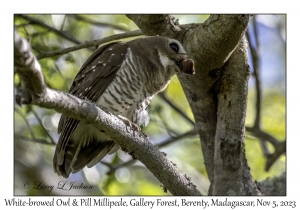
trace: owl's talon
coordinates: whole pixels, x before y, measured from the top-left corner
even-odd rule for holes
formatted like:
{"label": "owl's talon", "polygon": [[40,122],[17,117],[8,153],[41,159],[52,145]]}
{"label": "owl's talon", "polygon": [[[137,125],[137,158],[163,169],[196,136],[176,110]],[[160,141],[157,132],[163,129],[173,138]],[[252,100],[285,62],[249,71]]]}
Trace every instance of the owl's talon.
{"label": "owl's talon", "polygon": [[128,130],[128,127],[131,127],[126,125],[126,130],[129,134],[130,130]]}
{"label": "owl's talon", "polygon": [[[126,131],[129,132],[130,132],[130,130],[134,130],[132,131],[134,132],[140,133],[141,132],[141,128],[136,124],[132,122],[128,119],[120,115],[118,115],[119,120],[120,119],[125,123],[126,127]],[[130,128],[130,129],[129,131],[128,128],[129,126]]]}
{"label": "owl's talon", "polygon": [[141,135],[142,137],[147,139],[148,141],[149,139],[149,138],[145,133],[141,132]]}
{"label": "owl's talon", "polygon": [[131,122],[132,127],[132,131],[133,130],[139,133],[141,132],[141,128],[136,124]]}

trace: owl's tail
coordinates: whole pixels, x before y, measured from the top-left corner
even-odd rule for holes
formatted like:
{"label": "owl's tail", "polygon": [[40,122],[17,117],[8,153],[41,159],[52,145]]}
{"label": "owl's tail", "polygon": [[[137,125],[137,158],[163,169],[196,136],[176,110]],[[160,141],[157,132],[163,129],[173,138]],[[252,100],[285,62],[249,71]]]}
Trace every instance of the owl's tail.
{"label": "owl's tail", "polygon": [[[54,155],[53,164],[53,168],[56,173],[68,179],[70,173],[75,173],[81,170],[86,166],[90,168],[92,167],[108,154],[111,154],[117,151],[120,147],[111,140],[102,137],[93,133],[101,133],[95,128],[88,125],[79,124],[75,130],[72,135],[64,135],[64,131],[63,130],[58,143]],[[69,136],[68,140],[64,137]],[[82,132],[84,130],[87,132]]]}

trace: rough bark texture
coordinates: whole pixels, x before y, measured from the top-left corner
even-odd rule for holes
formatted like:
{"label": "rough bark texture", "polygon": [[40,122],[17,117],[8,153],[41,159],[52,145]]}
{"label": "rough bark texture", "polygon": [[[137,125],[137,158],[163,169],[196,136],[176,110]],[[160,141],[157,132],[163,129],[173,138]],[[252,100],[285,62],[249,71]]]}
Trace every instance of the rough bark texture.
{"label": "rough bark texture", "polygon": [[250,68],[248,64],[247,47],[246,40],[243,39],[222,68],[222,75],[216,86],[215,92],[218,92],[217,99],[218,97],[217,123],[215,140],[214,161],[214,182],[212,188],[212,195],[248,195],[244,189],[247,184],[243,182],[243,168],[244,166],[243,161],[244,147],[245,129],[244,125],[245,121],[248,90],[248,81],[250,74]]}
{"label": "rough bark texture", "polygon": [[286,196],[286,173],[283,173],[283,174],[277,177],[275,177],[271,179],[267,179],[258,183],[258,186],[263,195],[276,196]]}
{"label": "rough bark texture", "polygon": [[[248,169],[241,168],[241,164],[245,162],[243,145],[244,137],[244,121],[245,117],[247,92],[244,87],[249,76],[247,63],[243,63],[237,67],[233,64],[226,69],[224,65],[241,41],[245,33],[249,19],[249,15],[212,15],[202,24],[192,24],[174,27],[172,20],[168,15],[126,15],[135,22],[142,32],[148,35],[160,35],[175,38],[181,41],[187,52],[194,61],[196,69],[196,75],[192,77],[179,76],[179,78],[194,115],[196,127],[199,133],[207,172],[211,183],[209,194],[217,195],[224,194],[249,195],[259,193]],[[233,161],[234,167],[239,178],[239,182],[238,186],[233,188],[228,186],[236,183],[230,182],[225,190],[219,188],[214,184],[215,174],[219,176],[217,181],[218,185],[224,169],[214,169],[217,167],[228,165],[228,161]],[[230,103],[239,109],[236,115],[235,110],[232,106],[231,108],[235,116],[229,116],[226,113],[229,103],[228,98],[224,100],[224,92],[230,88],[231,94]],[[223,83],[217,83],[224,69],[227,71],[237,71],[237,75],[232,75],[232,77],[222,79]],[[237,125],[228,139],[224,134],[225,130],[221,128],[226,120],[231,129]],[[237,153],[235,156],[228,157],[226,150],[231,149],[231,145]],[[235,93],[234,85],[243,86],[242,90],[243,92]],[[237,55],[245,56],[247,53],[244,48],[242,52],[238,49]],[[225,138],[221,146],[221,141],[218,141],[218,145],[215,145],[215,139]],[[231,79],[238,80],[242,78],[241,84],[236,84]],[[237,104],[240,100],[239,97],[243,98],[243,104]],[[227,177],[236,172],[231,172],[224,175]],[[222,151],[223,159],[230,159],[223,162],[220,151]],[[217,115],[219,109],[224,116]],[[241,187],[246,185],[252,189]],[[218,91],[224,91],[221,96]],[[236,163],[232,158],[238,158]]]}

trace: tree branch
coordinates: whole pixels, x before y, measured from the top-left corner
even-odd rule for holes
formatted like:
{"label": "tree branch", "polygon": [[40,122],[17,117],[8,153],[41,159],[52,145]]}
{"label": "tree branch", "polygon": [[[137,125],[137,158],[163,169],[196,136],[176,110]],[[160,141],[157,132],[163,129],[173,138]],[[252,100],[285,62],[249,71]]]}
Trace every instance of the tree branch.
{"label": "tree branch", "polygon": [[42,127],[46,134],[49,138],[51,141],[51,143],[55,145],[55,142],[50,134],[47,130],[43,125],[42,121],[38,115],[32,107],[31,108],[31,112],[32,112],[39,123],[41,127]]}
{"label": "tree branch", "polygon": [[194,122],[194,121],[189,118],[182,110],[169,100],[165,94],[165,92],[162,92],[158,94],[159,97],[170,106],[179,114],[187,121],[192,125],[196,124]]}
{"label": "tree branch", "polygon": [[280,156],[286,152],[286,141],[281,142],[271,135],[265,132],[258,128],[252,127],[246,127],[247,131],[252,133],[255,137],[257,137],[260,142],[264,142],[266,145],[266,142],[268,142],[272,144],[275,148],[275,150],[273,154],[268,154],[270,153],[264,154],[267,160],[266,163],[265,169],[267,172]]}
{"label": "tree branch", "polygon": [[74,51],[79,50],[84,48],[88,48],[93,46],[97,46],[105,43],[121,39],[137,36],[143,35],[141,31],[139,30],[135,30],[137,31],[133,31],[120,34],[116,34],[111,36],[106,37],[102,39],[90,41],[88,41],[82,44],[76,45],[76,46],[63,49],[54,51],[40,53],[37,55],[37,59],[41,59],[49,57],[56,56],[68,53]]}
{"label": "tree branch", "polygon": [[118,25],[115,25],[111,23],[106,23],[95,21],[91,19],[78,15],[67,15],[70,16],[75,19],[79,21],[83,21],[87,23],[91,24],[95,26],[102,27],[108,27],[114,29],[125,31],[130,31],[126,28]]}
{"label": "tree branch", "polygon": [[252,133],[254,136],[263,141],[267,141],[271,143],[271,144],[275,146],[279,144],[280,142],[275,138],[269,134],[265,132],[260,129],[251,127],[246,127],[246,129],[247,131]]}
{"label": "tree branch", "polygon": [[158,148],[164,147],[170,144],[171,143],[173,143],[187,137],[193,136],[197,134],[197,132],[194,128],[193,130],[191,130],[182,134],[177,136],[171,137],[165,140],[160,143],[159,142],[156,146],[160,147]]}
{"label": "tree branch", "polygon": [[109,175],[113,174],[117,169],[131,165],[135,163],[137,161],[133,159],[122,163],[115,166],[112,165],[112,164],[105,162],[101,161],[101,163],[102,163],[110,168],[110,170],[105,174]]}
{"label": "tree branch", "polygon": [[[260,73],[259,75],[260,69],[260,43],[258,37],[258,29],[256,23],[256,19],[254,15],[253,20],[254,41],[251,38],[248,30],[247,37],[249,44],[252,57],[253,69],[253,75],[255,79],[256,99],[256,113],[254,123],[252,127],[246,127],[247,131],[251,132],[255,136],[257,137],[261,144],[262,149],[263,153],[267,160],[266,163],[265,170],[268,171],[273,164],[281,154],[285,153],[286,148],[285,146],[285,142],[281,143],[274,137],[261,130],[261,99],[262,95]],[[275,152],[271,155],[267,143],[267,141],[271,143],[275,148]],[[254,43],[255,42],[256,47],[254,46]]]}
{"label": "tree branch", "polygon": [[29,21],[33,24],[36,24],[48,30],[53,32],[58,35],[76,44],[80,44],[82,43],[70,34],[67,33],[63,31],[61,31],[46,24],[40,20],[29,16],[27,15],[19,14],[15,16],[17,16],[21,17]]}
{"label": "tree branch", "polygon": [[15,110],[14,108],[15,112],[19,114],[26,124],[28,128],[30,135],[32,139],[36,139],[35,138],[34,132],[33,132],[29,123],[27,119],[22,113],[20,110],[15,108]]}
{"label": "tree branch", "polygon": [[[259,71],[260,73],[260,58],[259,54],[260,50],[260,46],[258,38],[257,31],[255,16],[254,15],[253,20],[254,24],[253,25],[254,37],[256,45],[256,50],[253,43],[253,42],[250,37],[249,30],[248,30],[246,34],[248,41],[250,49],[250,52],[252,56],[253,70],[253,75],[255,80],[256,98],[256,111],[255,118],[253,126],[254,129],[261,129],[261,93],[260,76]],[[263,152],[263,153],[266,157],[270,154],[266,141],[259,139]]]}
{"label": "tree branch", "polygon": [[284,142],[281,142],[277,145],[275,145],[275,150],[273,154],[270,154],[267,158],[265,169],[267,172],[271,167],[282,154],[286,153],[286,141],[282,141]]}
{"label": "tree branch", "polygon": [[42,144],[48,145],[52,146],[56,144],[53,142],[49,142],[46,140],[42,139],[38,139],[34,138],[35,139],[30,139],[24,136],[22,136],[16,135],[18,136],[14,136],[17,138],[24,141],[32,142]]}
{"label": "tree branch", "polygon": [[23,92],[17,94],[18,102],[20,103],[24,101],[46,108],[53,109],[68,116],[82,121],[87,124],[91,124],[100,129],[105,131],[105,134],[115,140],[115,142],[121,146],[122,150],[130,154],[133,158],[141,161],[157,178],[173,195],[199,195],[199,193],[191,182],[186,177],[179,173],[178,169],[166,158],[164,154],[157,149],[154,145],[149,142],[146,136],[140,133],[128,132],[125,123],[111,113],[104,111],[89,101],[81,100],[70,94],[47,88],[44,83],[43,77],[40,66],[30,49],[29,43],[25,39],[21,38],[17,32],[15,32],[14,46],[15,52],[15,61],[14,63],[23,85]]}

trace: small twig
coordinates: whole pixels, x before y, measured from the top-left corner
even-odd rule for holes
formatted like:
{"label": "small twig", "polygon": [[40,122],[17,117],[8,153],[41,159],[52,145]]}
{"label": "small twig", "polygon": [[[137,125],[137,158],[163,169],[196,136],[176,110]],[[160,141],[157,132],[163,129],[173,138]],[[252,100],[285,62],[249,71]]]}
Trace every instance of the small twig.
{"label": "small twig", "polygon": [[64,31],[63,30],[67,16],[68,15],[64,15],[64,18],[60,28],[60,31]]}
{"label": "small twig", "polygon": [[250,132],[256,137],[261,140],[270,142],[271,144],[275,146],[279,144],[280,143],[277,139],[265,132],[259,129],[251,127],[247,127],[246,125],[246,131]]}
{"label": "small twig", "polygon": [[190,136],[197,135],[197,131],[198,130],[195,129],[191,130],[187,132],[177,136],[173,137],[171,137],[158,144],[154,145],[156,146],[160,147],[158,148],[164,147],[170,144],[171,143],[173,143],[177,141]]}
{"label": "small twig", "polygon": [[24,136],[22,136],[16,135],[18,136],[14,136],[17,138],[24,141],[32,142],[42,144],[49,145],[53,146],[57,144],[53,143],[52,143],[42,139],[31,139]]}
{"label": "small twig", "polygon": [[[250,38],[249,31],[247,31],[246,35],[249,43],[250,51],[252,56],[253,70],[253,75],[255,79],[256,95],[256,112],[255,119],[253,127],[255,127],[260,128],[261,116],[261,89],[259,71],[259,65],[260,61],[259,60],[259,56],[257,50],[259,49],[258,45],[256,50]],[[259,42],[256,40],[256,44],[257,43]],[[255,39],[257,39],[259,38],[255,37]]]}
{"label": "small twig", "polygon": [[277,145],[275,146],[275,150],[273,154],[270,155],[267,159],[265,169],[267,172],[275,162],[282,154],[286,153],[286,141],[282,141],[284,142],[281,142]]}
{"label": "small twig", "polygon": [[109,167],[111,169],[105,174],[109,175],[113,173],[118,169],[124,167],[134,164],[137,160],[136,160],[130,159],[132,160],[127,161],[116,166],[114,166],[109,163],[103,161],[99,161],[103,164]]}
{"label": "small twig", "polygon": [[168,132],[169,136],[174,136],[174,133],[176,136],[179,135],[178,132],[177,132],[168,125],[170,124],[168,124],[166,119],[162,116],[161,112],[158,112],[157,114],[160,119],[161,119],[160,121],[163,125],[163,126],[167,132]]}
{"label": "small twig", "polygon": [[43,53],[43,52],[33,45],[31,45],[32,49],[39,53]]}
{"label": "small twig", "polygon": [[266,141],[270,142],[275,148],[275,150],[273,154],[269,154],[271,153],[269,151],[264,149],[264,146],[262,146],[263,150],[263,152],[267,160],[266,163],[265,169],[267,172],[270,168],[280,156],[281,155],[286,152],[286,141],[282,142],[281,142],[274,137],[261,130],[258,128],[250,127],[246,127],[246,130],[251,133],[261,141],[259,142],[264,142],[266,146]]}
{"label": "small twig", "polygon": [[[247,31],[246,35],[247,37],[252,57],[253,69],[253,75],[255,79],[256,97],[256,113],[253,128],[258,130],[261,131],[261,125],[260,127],[261,121],[261,92],[260,77],[259,73],[260,63],[260,59],[259,54],[260,50],[260,46],[258,38],[255,16],[253,18],[253,28],[256,47],[256,50],[253,43],[250,37],[249,31]],[[267,145],[267,142],[261,138],[259,138],[259,139],[263,153],[267,159],[270,154],[270,152]]]}
{"label": "small twig", "polygon": [[47,130],[43,125],[42,121],[39,117],[38,115],[32,107],[31,106],[31,111],[34,115],[37,120],[42,128],[43,128],[47,135],[50,139],[53,145],[54,143],[55,145],[55,142],[52,137]]}
{"label": "small twig", "polygon": [[256,45],[258,56],[260,56],[260,42],[258,36],[259,38],[258,34],[258,30],[256,18],[256,15],[254,15],[253,18],[253,25],[254,33],[256,44]]}
{"label": "small twig", "polygon": [[25,29],[27,33],[27,36],[30,37],[31,40],[36,37],[39,36],[45,35],[45,34],[49,33],[49,30],[48,30],[41,32],[34,32],[36,33],[29,34],[26,29]]}
{"label": "small twig", "polygon": [[70,16],[80,21],[83,21],[87,23],[91,24],[95,26],[104,27],[108,27],[119,30],[125,31],[129,31],[129,29],[116,25],[110,23],[106,23],[95,21],[91,19],[86,18],[82,16],[76,15],[67,15]]}
{"label": "small twig", "polygon": [[254,75],[256,82],[256,93],[257,91],[256,100],[256,116],[254,126],[258,126],[260,129],[261,115],[261,91],[262,93],[260,81],[261,80],[260,75],[260,44],[258,36],[256,21],[256,16],[254,16],[253,19],[253,25],[254,33],[256,44],[256,50],[251,51],[252,54],[252,51],[255,55],[253,57],[254,71]]}
{"label": "small twig", "polygon": [[97,40],[88,41],[82,44],[76,45],[76,46],[63,49],[59,50],[41,53],[37,55],[37,59],[41,59],[49,57],[56,56],[68,53],[74,51],[79,50],[84,48],[88,48],[93,46],[97,46],[105,43],[121,39],[137,36],[143,35],[141,31],[139,30],[135,30],[137,31],[133,31],[120,34],[117,34]]}
{"label": "small twig", "polygon": [[17,28],[22,27],[24,27],[32,24],[28,22],[20,24],[17,25],[13,25]]}
{"label": "small twig", "polygon": [[36,139],[33,131],[32,130],[30,125],[27,119],[21,112],[19,109],[16,108],[14,109],[16,113],[18,113],[25,122],[28,128],[32,139]]}
{"label": "small twig", "polygon": [[186,120],[191,124],[194,125],[194,122],[179,108],[167,98],[164,92],[162,92],[157,95],[170,106],[178,113]]}
{"label": "small twig", "polygon": [[269,155],[271,154],[269,149],[267,145],[267,142],[261,139],[259,139],[259,141],[261,145],[262,150],[265,157],[268,158]]}
{"label": "small twig", "polygon": [[26,15],[20,14],[19,15],[15,15],[21,17],[29,21],[31,22],[29,23],[35,24],[47,29],[68,40],[76,44],[80,44],[82,43],[70,34],[67,33],[63,31],[57,30],[57,29],[46,24],[40,20]]}

